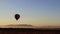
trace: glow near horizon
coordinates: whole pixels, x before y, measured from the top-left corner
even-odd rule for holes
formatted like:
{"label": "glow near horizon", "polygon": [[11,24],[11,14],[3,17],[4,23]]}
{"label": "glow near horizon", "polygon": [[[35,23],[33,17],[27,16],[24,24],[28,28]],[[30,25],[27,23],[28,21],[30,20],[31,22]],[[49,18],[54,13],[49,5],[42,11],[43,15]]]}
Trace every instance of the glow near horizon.
{"label": "glow near horizon", "polygon": [[60,26],[60,0],[0,0],[0,25],[4,25],[13,24],[18,24],[20,23],[17,23],[17,22],[14,18],[14,16],[17,12],[18,13],[21,15],[21,19],[20,18],[18,22],[20,22],[21,21],[22,23],[21,24],[31,24],[37,26],[44,26],[48,25],[53,26]]}

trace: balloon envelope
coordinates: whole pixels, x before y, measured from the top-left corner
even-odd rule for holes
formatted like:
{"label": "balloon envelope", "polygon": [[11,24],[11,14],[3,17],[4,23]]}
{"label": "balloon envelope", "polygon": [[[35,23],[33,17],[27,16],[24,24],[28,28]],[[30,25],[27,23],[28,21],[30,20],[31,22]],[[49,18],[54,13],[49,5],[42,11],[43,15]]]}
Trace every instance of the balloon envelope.
{"label": "balloon envelope", "polygon": [[20,15],[19,14],[15,14],[15,18],[17,21],[20,17]]}

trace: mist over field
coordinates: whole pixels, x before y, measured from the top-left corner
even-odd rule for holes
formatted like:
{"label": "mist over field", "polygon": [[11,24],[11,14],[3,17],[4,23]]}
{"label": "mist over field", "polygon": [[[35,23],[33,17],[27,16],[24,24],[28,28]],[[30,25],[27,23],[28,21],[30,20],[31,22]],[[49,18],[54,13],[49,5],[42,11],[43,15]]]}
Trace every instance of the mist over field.
{"label": "mist over field", "polygon": [[36,26],[25,24],[19,24],[17,25],[1,25],[0,28],[31,28],[35,29],[44,28],[42,29],[47,28],[53,28],[51,29],[56,28],[60,28],[60,26]]}

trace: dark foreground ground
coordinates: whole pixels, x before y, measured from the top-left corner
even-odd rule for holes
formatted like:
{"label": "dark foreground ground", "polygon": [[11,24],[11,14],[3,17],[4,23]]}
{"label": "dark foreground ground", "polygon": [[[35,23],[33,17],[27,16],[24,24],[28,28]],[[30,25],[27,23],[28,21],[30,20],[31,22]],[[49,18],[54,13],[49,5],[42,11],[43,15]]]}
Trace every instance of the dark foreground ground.
{"label": "dark foreground ground", "polygon": [[60,28],[56,29],[43,29],[45,28],[41,29],[37,29],[27,28],[0,28],[0,34],[60,34]]}

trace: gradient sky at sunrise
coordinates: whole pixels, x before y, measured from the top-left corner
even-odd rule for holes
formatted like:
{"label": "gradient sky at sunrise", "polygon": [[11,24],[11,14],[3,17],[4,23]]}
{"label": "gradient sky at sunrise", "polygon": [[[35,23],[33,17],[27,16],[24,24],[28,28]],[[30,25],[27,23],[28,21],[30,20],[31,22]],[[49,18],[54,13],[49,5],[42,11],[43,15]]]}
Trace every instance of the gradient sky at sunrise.
{"label": "gradient sky at sunrise", "polygon": [[[20,24],[18,22],[22,21],[21,22],[21,24],[29,24],[37,26],[48,26],[46,25],[53,26],[60,26],[60,0],[0,0],[0,25],[4,25],[13,24]],[[19,20],[20,21],[16,21],[14,17],[14,16],[17,12],[18,13],[22,16],[21,17]]]}

